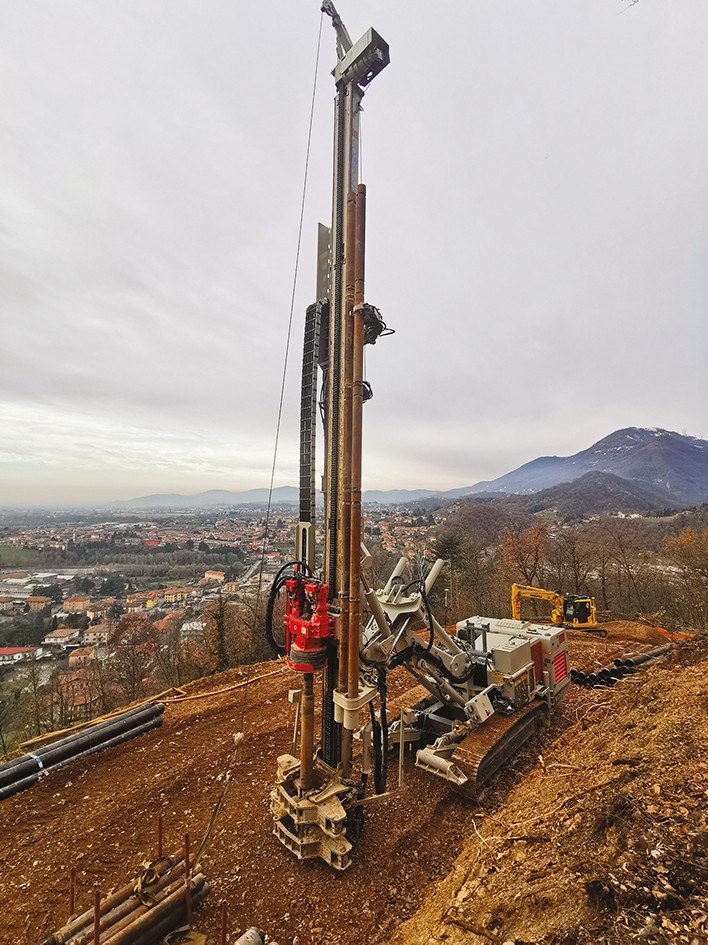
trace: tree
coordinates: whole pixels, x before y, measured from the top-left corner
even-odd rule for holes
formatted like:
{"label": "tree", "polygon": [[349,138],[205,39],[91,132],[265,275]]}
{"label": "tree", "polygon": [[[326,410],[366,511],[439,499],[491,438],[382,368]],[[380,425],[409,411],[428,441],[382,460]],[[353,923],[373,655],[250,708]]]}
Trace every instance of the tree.
{"label": "tree", "polygon": [[226,647],[226,603],[220,589],[217,595],[217,602],[210,610],[209,614],[214,623],[215,633],[215,653],[216,671],[219,672],[225,671],[229,666],[229,662]]}
{"label": "tree", "polygon": [[691,527],[686,527],[678,535],[669,537],[664,541],[663,552],[677,570],[678,579],[675,583],[674,614],[696,628],[708,630],[708,527],[697,531]]}
{"label": "tree", "polygon": [[146,692],[154,659],[154,646],[149,620],[140,614],[129,614],[121,619],[111,642],[111,668],[114,681],[125,696],[126,701],[131,702],[143,697]]}
{"label": "tree", "polygon": [[102,595],[109,597],[119,597],[123,594],[125,586],[125,579],[121,574],[110,572],[103,580],[101,590]]}
{"label": "tree", "polygon": [[448,561],[452,570],[457,570],[463,565],[466,555],[465,541],[461,534],[454,532],[441,532],[433,542],[432,551],[435,558],[441,558]]}
{"label": "tree", "polygon": [[506,562],[516,570],[525,584],[543,587],[546,571],[546,554],[548,550],[548,536],[544,525],[537,524],[528,528],[518,529],[505,529],[501,537],[501,546]]}
{"label": "tree", "polygon": [[22,681],[23,688],[28,692],[33,732],[38,737],[42,731],[42,726],[46,719],[46,696],[43,686],[45,674],[39,660],[35,657],[27,660],[19,676]]}

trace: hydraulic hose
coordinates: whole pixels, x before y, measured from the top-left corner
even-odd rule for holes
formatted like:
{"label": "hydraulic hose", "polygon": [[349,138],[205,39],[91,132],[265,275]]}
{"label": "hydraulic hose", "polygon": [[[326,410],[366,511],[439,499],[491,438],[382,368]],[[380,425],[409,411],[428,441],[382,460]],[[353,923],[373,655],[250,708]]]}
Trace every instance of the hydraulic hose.
{"label": "hydraulic hose", "polygon": [[[286,656],[286,648],[275,639],[273,631],[273,620],[275,605],[279,594],[287,580],[305,575],[311,576],[311,571],[305,562],[294,560],[283,565],[277,573],[271,586],[267,603],[264,628],[266,640],[273,651],[280,656]],[[301,571],[289,570],[297,567],[302,569]]]}
{"label": "hydraulic hose", "polygon": [[460,684],[467,682],[472,678],[474,671],[475,663],[471,662],[467,670],[462,675],[457,676],[451,672],[437,655],[419,646],[416,646],[416,651],[423,656],[425,660],[433,664],[445,677],[450,682]]}
{"label": "hydraulic hose", "polygon": [[385,782],[382,781],[383,766],[381,732],[381,726],[379,722],[376,718],[373,702],[369,702],[372,731],[372,740],[374,752],[374,783],[376,794],[384,793],[385,789]]}
{"label": "hydraulic hose", "polygon": [[[379,694],[382,736],[381,790],[382,794],[386,789],[389,741],[389,733],[387,717],[387,690],[386,671],[385,667],[377,667],[377,686]],[[401,751],[403,748],[402,741],[398,743]],[[402,738],[402,732],[399,736]]]}
{"label": "hydraulic hose", "polygon": [[416,587],[420,594],[425,610],[429,634],[429,638],[427,646],[426,652],[430,654],[434,641],[434,626],[432,614],[427,595],[424,579],[420,579],[411,582],[404,587],[404,592],[408,591],[409,588]]}

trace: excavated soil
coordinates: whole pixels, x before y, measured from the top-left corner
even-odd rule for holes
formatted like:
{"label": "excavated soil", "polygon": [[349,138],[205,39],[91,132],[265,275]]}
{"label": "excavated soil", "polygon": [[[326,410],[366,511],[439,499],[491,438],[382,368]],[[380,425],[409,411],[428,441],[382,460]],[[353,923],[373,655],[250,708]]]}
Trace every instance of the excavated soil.
{"label": "excavated soil", "polygon": [[[2,803],[0,944],[39,943],[68,919],[69,869],[77,867],[77,909],[89,908],[95,886],[105,893],[129,880],[156,852],[158,814],[164,814],[166,852],[179,849],[188,830],[193,850],[198,847],[227,782],[228,787],[201,862],[213,892],[194,924],[218,942],[221,900],[228,902],[230,934],[257,924],[282,945],[339,945],[428,942],[624,942],[643,930],[670,937],[664,918],[702,944],[699,907],[708,844],[695,838],[706,817],[706,655],[697,643],[681,641],[671,656],[609,691],[572,689],[555,718],[552,731],[524,749],[473,806],[454,795],[445,783],[415,769],[407,757],[403,788],[398,788],[395,762],[389,770],[390,796],[368,804],[365,828],[350,869],[338,874],[320,862],[299,863],[272,837],[268,798],[278,755],[290,750],[292,714],[286,691],[299,686],[298,674],[271,662],[199,681],[186,689],[195,698],[168,704],[161,729],[55,772],[31,789]],[[607,625],[608,639],[578,632],[570,633],[572,664],[589,670],[617,656],[667,642],[662,632],[625,621]],[[404,693],[411,681],[400,669],[391,680],[391,698]],[[251,676],[249,686],[223,693],[213,691]],[[648,945],[692,938],[644,937]],[[244,732],[244,740],[234,748],[236,732]],[[626,937],[612,937],[621,926]]]}

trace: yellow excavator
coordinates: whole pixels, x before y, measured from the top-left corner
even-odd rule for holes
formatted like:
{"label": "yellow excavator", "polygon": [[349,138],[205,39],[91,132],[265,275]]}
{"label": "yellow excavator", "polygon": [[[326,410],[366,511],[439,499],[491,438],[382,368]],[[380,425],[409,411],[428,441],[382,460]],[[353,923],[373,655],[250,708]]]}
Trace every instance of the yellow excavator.
{"label": "yellow excavator", "polygon": [[563,595],[559,593],[532,586],[512,584],[511,597],[512,617],[517,620],[521,620],[521,602],[524,598],[547,601],[551,604],[552,609],[550,621],[553,625],[575,629],[596,630],[598,626],[595,601],[593,597],[578,595]]}

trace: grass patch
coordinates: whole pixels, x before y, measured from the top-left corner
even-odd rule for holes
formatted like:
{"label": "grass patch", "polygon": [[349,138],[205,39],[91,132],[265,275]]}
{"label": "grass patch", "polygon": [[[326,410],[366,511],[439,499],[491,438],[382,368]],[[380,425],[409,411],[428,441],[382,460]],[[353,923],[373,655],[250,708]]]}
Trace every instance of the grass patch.
{"label": "grass patch", "polygon": [[0,544],[0,567],[5,568],[23,568],[32,564],[36,558],[36,552],[32,549],[20,548],[3,545]]}

